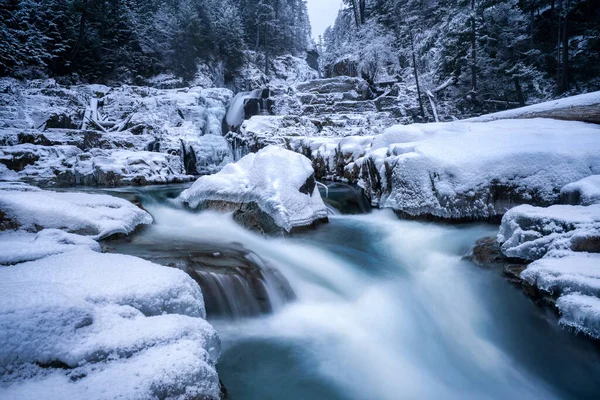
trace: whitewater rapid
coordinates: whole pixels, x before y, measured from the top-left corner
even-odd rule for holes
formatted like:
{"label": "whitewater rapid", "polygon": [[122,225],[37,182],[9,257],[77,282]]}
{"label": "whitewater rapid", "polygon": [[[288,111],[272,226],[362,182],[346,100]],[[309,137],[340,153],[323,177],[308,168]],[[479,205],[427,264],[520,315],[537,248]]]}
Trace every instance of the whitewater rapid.
{"label": "whitewater rapid", "polygon": [[477,239],[494,234],[498,228],[490,225],[454,226],[398,220],[392,212],[380,211],[358,216],[332,215],[331,223],[316,230],[289,238],[267,238],[245,230],[235,224],[228,215],[212,213],[195,214],[160,203],[143,204],[155,218],[151,234],[174,240],[240,244],[277,268],[289,282],[296,296],[293,302],[278,301],[273,293],[274,313],[265,316],[240,319],[216,319],[212,321],[222,339],[224,350],[218,369],[232,399],[423,399],[592,398],[600,392],[598,361],[589,356],[589,344],[556,327],[532,303],[504,281],[496,272],[483,270],[464,259]]}

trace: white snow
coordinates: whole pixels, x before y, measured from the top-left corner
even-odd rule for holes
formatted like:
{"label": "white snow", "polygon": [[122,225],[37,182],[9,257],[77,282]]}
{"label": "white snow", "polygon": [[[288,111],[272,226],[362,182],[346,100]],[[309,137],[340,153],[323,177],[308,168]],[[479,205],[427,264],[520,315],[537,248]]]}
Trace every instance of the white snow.
{"label": "white snow", "polygon": [[237,204],[242,203],[256,202],[260,209],[272,217],[277,225],[288,231],[295,227],[308,225],[327,216],[327,210],[316,187],[311,195],[302,193],[299,190],[314,172],[310,160],[299,154],[273,146],[269,146],[256,153],[249,154],[236,163],[227,165],[221,172],[211,176],[204,176],[198,179],[192,187],[182,193],[179,199],[192,208],[196,208],[202,203],[208,201],[223,201]]}
{"label": "white snow", "polygon": [[56,229],[45,229],[37,233],[33,233],[24,231],[12,231],[0,232],[0,265],[5,264],[14,264],[27,261],[32,261],[52,255],[63,253],[83,247],[91,250],[100,251],[100,246],[96,241],[89,237],[69,233]]}
{"label": "white snow", "polygon": [[485,115],[465,120],[465,121],[478,122],[487,122],[495,120],[517,118],[528,118],[535,117],[537,113],[540,113],[553,110],[570,108],[576,106],[587,106],[600,105],[600,91],[587,93],[532,105]]}
{"label": "white snow", "polygon": [[576,331],[585,333],[593,338],[600,339],[600,298],[573,293],[559,298],[557,302],[557,306],[562,316],[559,322],[563,325],[575,329]]}
{"label": "white snow", "polygon": [[502,245],[502,251],[506,256],[532,260],[538,259],[549,253],[555,253],[560,254],[575,248],[585,241],[596,237],[600,238],[600,205],[582,206],[556,205],[544,208],[527,205],[522,205],[509,210],[503,217],[498,236],[498,240]]}
{"label": "white snow", "polygon": [[[486,218],[504,213],[508,209],[520,202],[554,203],[558,201],[558,191],[566,184],[600,172],[600,127],[592,124],[540,119],[526,120],[503,120],[484,123],[460,122],[395,126],[374,140],[373,148],[399,143],[415,147],[412,151],[404,151],[399,155],[389,155],[384,158],[373,156],[375,163],[380,165],[379,174],[383,181],[382,188],[389,184],[392,190],[383,194],[380,204],[413,215],[429,214],[445,218]],[[387,182],[386,176],[391,176],[391,182]],[[387,174],[385,169],[391,170],[391,174]]]}
{"label": "white snow", "polygon": [[534,261],[521,274],[521,278],[538,289],[558,298],[556,304],[562,315],[560,323],[600,339],[600,252],[600,204],[588,206],[556,205],[545,208],[524,205],[511,209],[504,215],[497,240],[502,243],[502,251],[505,255]]}
{"label": "white snow", "polygon": [[569,184],[561,188],[561,195],[566,202],[570,204],[590,205],[600,203],[600,175],[593,175]]}
{"label": "white snow", "polygon": [[[156,265],[134,257],[100,253],[81,248],[74,251],[0,269],[0,368],[7,372],[0,377],[0,398],[32,399],[41,396],[50,399],[83,398],[113,399],[118,398],[219,398],[219,381],[214,367],[219,354],[219,341],[213,328],[206,322],[203,299],[198,285],[183,271]],[[48,368],[59,363],[66,368]]]}
{"label": "white snow", "polygon": [[576,292],[592,296],[600,297],[600,254],[580,252],[582,253],[573,252],[563,258],[545,257],[530,264],[525,271],[522,272],[521,277],[525,280],[543,290],[552,294],[558,295]]}
{"label": "white snow", "polygon": [[65,193],[46,191],[31,187],[19,185],[2,184],[0,188],[0,209],[11,220],[19,224],[20,228],[31,231],[35,231],[45,228],[63,229],[69,232],[91,236],[96,239],[107,237],[116,234],[127,234],[133,231],[137,226],[152,223],[152,217],[145,211],[123,199],[106,195],[67,192]]}

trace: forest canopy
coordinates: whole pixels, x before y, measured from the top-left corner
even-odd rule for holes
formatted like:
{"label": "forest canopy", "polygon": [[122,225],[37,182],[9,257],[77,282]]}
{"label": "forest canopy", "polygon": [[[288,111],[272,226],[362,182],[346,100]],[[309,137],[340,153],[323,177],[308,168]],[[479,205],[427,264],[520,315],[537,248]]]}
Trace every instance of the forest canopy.
{"label": "forest canopy", "polygon": [[195,73],[198,61],[221,66],[225,79],[232,76],[243,63],[243,50],[262,51],[266,57],[284,54],[296,54],[306,50],[310,39],[310,27],[305,0],[2,0],[0,18],[4,25],[0,31],[0,75],[39,72],[57,76],[76,73],[93,82],[150,76],[167,71],[188,79]]}

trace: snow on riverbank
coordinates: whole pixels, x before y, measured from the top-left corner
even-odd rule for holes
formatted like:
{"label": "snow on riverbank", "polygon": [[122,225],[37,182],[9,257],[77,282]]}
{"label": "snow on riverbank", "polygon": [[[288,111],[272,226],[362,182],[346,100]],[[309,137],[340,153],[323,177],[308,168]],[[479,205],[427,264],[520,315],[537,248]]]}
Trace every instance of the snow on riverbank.
{"label": "snow on riverbank", "polygon": [[600,203],[600,175],[593,175],[569,184],[562,188],[561,195],[564,203],[576,205],[588,205]]}
{"label": "snow on riverbank", "polygon": [[277,226],[289,232],[294,228],[310,225],[319,220],[327,217],[327,210],[315,185],[313,168],[309,160],[302,155],[273,146],[269,146],[256,153],[249,154],[236,163],[227,165],[222,171],[214,175],[199,178],[193,186],[181,194],[180,201],[192,208],[202,207],[211,202],[219,202],[233,205],[232,210],[239,209],[242,204],[248,205],[255,203],[261,211],[269,216]]}
{"label": "snow on riverbank", "polygon": [[68,232],[91,236],[96,239],[100,239],[116,234],[127,234],[135,230],[138,226],[152,223],[152,218],[147,212],[125,200],[107,195],[101,195],[69,192],[65,193],[46,191],[30,186],[19,184],[0,183],[0,209],[7,224],[11,224],[21,229],[35,232],[44,228],[62,229]]}
{"label": "snow on riverbank", "polygon": [[71,252],[0,269],[0,341],[4,344],[0,350],[0,369],[6,371],[0,375],[0,398],[38,398],[59,399],[88,397],[102,399],[127,398],[219,398],[219,382],[215,367],[220,347],[216,332],[204,319],[204,302],[198,285],[182,271],[160,266],[129,256],[106,254],[80,249]]}
{"label": "snow on riverbank", "polygon": [[152,223],[152,217],[145,211],[122,199],[111,196],[69,192],[63,193],[46,191],[21,183],[2,182],[0,188],[0,317],[0,398],[23,399],[55,399],[92,398],[96,399],[135,398],[220,399],[220,385],[215,366],[220,353],[220,342],[215,330],[207,323],[203,296],[198,284],[183,271],[158,265],[132,256],[100,253],[100,246],[95,240],[118,233],[128,234],[139,225]]}
{"label": "snow on riverbank", "polygon": [[504,215],[498,236],[502,251],[507,257],[515,257],[527,260],[535,260],[521,274],[521,278],[529,285],[557,299],[556,305],[561,315],[560,323],[600,340],[600,203],[586,206],[556,205],[546,208],[524,205],[512,209]]}

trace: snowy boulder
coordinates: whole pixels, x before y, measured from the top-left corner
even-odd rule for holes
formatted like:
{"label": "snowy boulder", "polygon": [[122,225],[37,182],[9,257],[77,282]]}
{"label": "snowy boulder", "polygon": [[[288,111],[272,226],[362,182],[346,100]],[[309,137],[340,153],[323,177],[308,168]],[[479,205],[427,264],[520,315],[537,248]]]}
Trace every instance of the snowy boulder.
{"label": "snowy boulder", "polygon": [[307,226],[327,219],[327,210],[316,187],[313,168],[309,159],[299,154],[273,146],[269,146],[256,153],[249,154],[236,163],[227,165],[221,172],[211,176],[203,176],[196,181],[193,186],[182,193],[179,198],[182,203],[191,208],[216,209],[234,211],[234,219],[246,226],[266,233],[289,232],[296,228]]}
{"label": "snowy boulder", "polygon": [[113,187],[127,185],[140,185],[157,184],[178,183],[191,180],[190,176],[182,175],[182,166],[180,157],[167,154],[143,151],[93,149],[87,153],[79,154],[74,161],[73,173],[75,184],[90,186],[104,186]]}
{"label": "snowy boulder", "polygon": [[139,226],[152,223],[152,217],[145,211],[125,200],[113,196],[69,192],[63,193],[47,191],[25,185],[2,183],[0,187],[0,229],[12,229],[19,228],[32,232],[36,232],[45,229],[62,229],[68,232],[90,236],[96,240],[117,234],[128,234]]}
{"label": "snowy boulder", "polygon": [[[394,209],[409,216],[431,216],[448,219],[488,219],[502,215],[511,208],[520,204],[550,205],[560,202],[560,189],[567,184],[600,172],[600,126],[577,122],[536,119],[524,120],[502,120],[484,123],[461,122],[422,124],[394,127],[374,140],[369,155],[376,169],[382,192],[380,206]],[[396,150],[385,147],[395,145]]]}
{"label": "snowy boulder", "polygon": [[593,175],[567,185],[561,189],[561,197],[563,203],[575,205],[588,205],[600,203],[600,175]]}
{"label": "snowy boulder", "polygon": [[560,258],[552,257],[545,257],[530,264],[521,274],[521,278],[539,289],[556,296],[577,292],[583,294],[593,296],[600,297],[600,254],[588,253],[576,253],[574,252]]}
{"label": "snowy boulder", "polygon": [[306,82],[300,83],[295,86],[296,91],[302,93],[324,94],[341,93],[357,93],[357,99],[366,100],[372,97],[372,93],[367,82],[361,78],[341,76],[337,77],[324,79],[317,79]]}
{"label": "snowy boulder", "polygon": [[556,205],[546,208],[535,207],[528,205],[523,205],[509,210],[503,217],[498,236],[498,240],[502,245],[502,251],[506,256],[530,260],[540,259],[548,254],[562,255],[571,251],[600,252],[600,205],[581,206]]}
{"label": "snowy boulder", "polygon": [[52,255],[64,253],[82,248],[86,248],[95,251],[100,251],[100,245],[93,239],[89,237],[69,233],[56,229],[45,229],[36,233],[24,231],[12,231],[0,232],[0,265],[10,265],[28,261],[32,261]]}
{"label": "snowy boulder", "polygon": [[578,293],[573,293],[560,297],[557,302],[557,306],[561,314],[560,324],[573,329],[578,332],[581,332],[595,339],[600,339],[600,298],[592,296],[583,295]]}
{"label": "snowy boulder", "polygon": [[219,399],[220,386],[215,366],[221,348],[216,332],[205,320],[204,302],[198,285],[182,271],[164,267],[130,256],[106,254],[82,249],[0,269],[0,370],[5,371],[0,377],[0,398],[39,398],[40,394],[49,399],[86,398],[102,399],[139,398]]}

